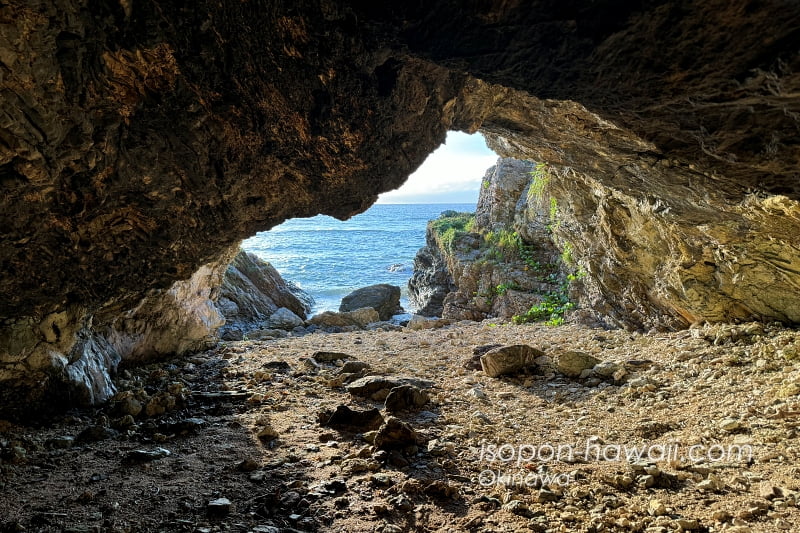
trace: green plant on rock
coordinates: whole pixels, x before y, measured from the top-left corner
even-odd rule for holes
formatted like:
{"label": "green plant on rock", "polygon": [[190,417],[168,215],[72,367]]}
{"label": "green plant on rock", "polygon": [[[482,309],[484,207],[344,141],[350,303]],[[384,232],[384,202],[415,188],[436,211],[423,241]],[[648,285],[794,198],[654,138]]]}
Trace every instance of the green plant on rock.
{"label": "green plant on rock", "polygon": [[513,282],[505,282],[498,285],[494,288],[495,295],[503,295],[509,290],[518,290],[519,286]]}
{"label": "green plant on rock", "polygon": [[541,302],[532,306],[529,310],[520,315],[514,315],[511,320],[516,324],[521,324],[533,322],[543,322],[549,326],[557,326],[564,323],[564,314],[575,306],[569,300],[566,285],[562,285],[559,290],[545,294]]}
{"label": "green plant on rock", "polygon": [[536,163],[534,170],[529,173],[533,178],[527,192],[527,200],[530,202],[535,200],[541,202],[544,196],[545,191],[549,183],[549,176],[546,163]]}
{"label": "green plant on rock", "polygon": [[440,244],[447,250],[452,251],[455,240],[460,236],[468,232],[472,231],[474,224],[474,214],[454,211],[445,211],[437,219],[430,221],[430,227],[435,234]]}

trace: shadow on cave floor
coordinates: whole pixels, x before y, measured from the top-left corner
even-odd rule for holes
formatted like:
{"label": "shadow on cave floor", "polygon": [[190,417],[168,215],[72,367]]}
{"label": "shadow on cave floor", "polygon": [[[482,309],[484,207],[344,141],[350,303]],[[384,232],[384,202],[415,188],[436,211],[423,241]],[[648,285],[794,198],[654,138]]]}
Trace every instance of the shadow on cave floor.
{"label": "shadow on cave floor", "polygon": [[[0,531],[252,531],[256,532],[345,530],[373,531],[388,524],[406,530],[424,528],[419,513],[420,502],[434,502],[439,515],[465,516],[467,508],[447,482],[444,472],[433,456],[416,457],[418,447],[372,453],[361,427],[322,427],[320,414],[345,403],[356,409],[382,406],[373,401],[351,398],[343,391],[341,378],[334,387],[326,381],[340,370],[335,364],[315,364],[302,352],[276,350],[271,341],[226,343],[203,354],[121,371],[116,381],[120,393],[103,409],[74,411],[46,428],[16,426],[0,421],[0,517]],[[420,425],[431,424],[440,415],[427,410]],[[326,335],[314,335],[323,348]]]}
{"label": "shadow on cave floor", "polygon": [[[195,356],[123,371],[117,380],[121,392],[115,401],[100,410],[74,412],[47,429],[0,425],[0,517],[3,531],[249,531],[256,532],[327,531],[396,533],[410,531],[643,531],[712,530],[734,525],[767,532],[785,531],[800,521],[796,447],[800,364],[786,354],[800,353],[800,331],[759,324],[706,326],[690,331],[645,334],[600,330],[572,324],[551,328],[536,324],[518,326],[489,322],[456,324],[433,330],[365,331],[227,343]],[[478,346],[524,344],[543,350],[554,365],[495,379],[465,366]],[[570,350],[586,353],[626,369],[614,379],[566,378],[555,369]],[[402,378],[413,378],[430,401],[389,415],[382,397]],[[370,433],[382,423],[398,430],[397,447],[381,444],[388,433]],[[550,454],[561,445],[577,451],[571,460],[556,460]],[[633,460],[625,456],[627,446],[656,451]],[[378,385],[370,392],[352,390],[363,381]],[[591,444],[604,456],[581,455]],[[690,445],[701,446],[698,457],[686,456]],[[659,456],[659,446],[672,446],[670,457]],[[730,455],[744,448],[753,452],[747,457]],[[351,418],[333,420],[337,409]],[[400,438],[407,429],[414,441]]]}

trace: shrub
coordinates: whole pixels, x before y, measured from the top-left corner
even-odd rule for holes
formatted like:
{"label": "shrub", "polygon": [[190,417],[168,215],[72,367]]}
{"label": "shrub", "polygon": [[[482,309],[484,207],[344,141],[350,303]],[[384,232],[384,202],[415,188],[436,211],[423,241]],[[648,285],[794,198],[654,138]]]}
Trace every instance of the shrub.
{"label": "shrub", "polygon": [[564,314],[575,305],[569,301],[565,285],[560,290],[548,293],[541,302],[531,307],[528,311],[523,314],[513,316],[512,321],[516,324],[521,324],[533,322],[540,322],[544,321],[547,326],[555,326],[563,324],[564,320]]}

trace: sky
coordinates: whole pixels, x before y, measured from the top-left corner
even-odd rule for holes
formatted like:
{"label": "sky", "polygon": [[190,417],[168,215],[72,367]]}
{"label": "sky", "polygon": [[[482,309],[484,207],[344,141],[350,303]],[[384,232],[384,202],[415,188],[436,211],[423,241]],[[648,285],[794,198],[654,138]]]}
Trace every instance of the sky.
{"label": "sky", "polygon": [[447,134],[446,142],[431,153],[425,161],[408,179],[405,184],[398,189],[380,195],[377,203],[477,203],[479,189],[486,170],[496,163],[498,156],[487,147],[481,134],[469,135],[465,133],[452,131]]}

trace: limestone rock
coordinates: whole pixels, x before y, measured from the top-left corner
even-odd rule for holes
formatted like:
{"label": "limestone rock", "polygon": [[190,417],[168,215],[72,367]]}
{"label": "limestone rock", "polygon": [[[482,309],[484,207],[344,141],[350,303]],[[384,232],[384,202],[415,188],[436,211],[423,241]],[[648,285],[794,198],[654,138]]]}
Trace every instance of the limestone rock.
{"label": "limestone rock", "polygon": [[374,308],[378,313],[380,320],[385,321],[390,319],[393,315],[403,312],[400,303],[400,287],[387,284],[378,284],[358,289],[345,296],[342,300],[339,309],[340,312],[350,312],[365,308]]}
{"label": "limestone rock", "polygon": [[574,378],[580,377],[582,372],[592,369],[602,361],[586,353],[577,351],[567,351],[559,354],[557,360],[557,369],[566,376]]}
{"label": "limestone rock", "polygon": [[361,378],[347,385],[346,389],[349,393],[357,396],[368,397],[374,396],[377,393],[385,393],[382,399],[385,399],[391,389],[405,385],[410,385],[422,389],[426,389],[433,386],[433,382],[416,378],[404,377],[394,377],[376,376],[374,375]]}
{"label": "limestone rock", "polygon": [[526,345],[511,345],[492,349],[480,356],[481,367],[488,377],[496,377],[507,374],[512,374],[531,367],[535,366],[535,360],[545,354],[541,351]]}

